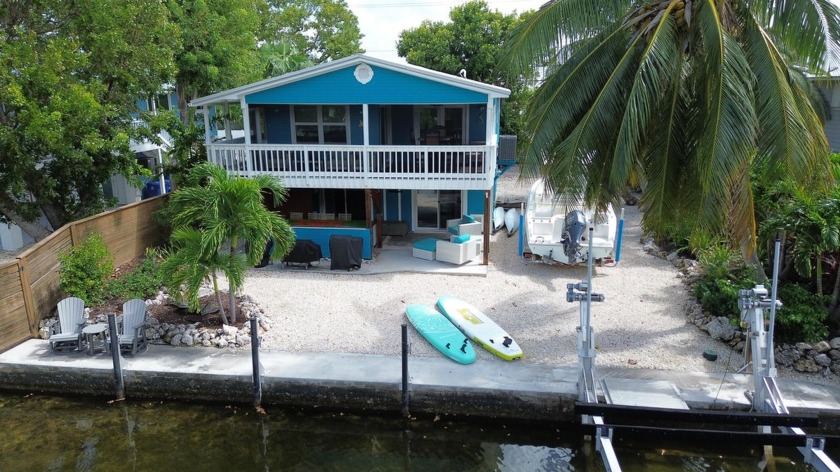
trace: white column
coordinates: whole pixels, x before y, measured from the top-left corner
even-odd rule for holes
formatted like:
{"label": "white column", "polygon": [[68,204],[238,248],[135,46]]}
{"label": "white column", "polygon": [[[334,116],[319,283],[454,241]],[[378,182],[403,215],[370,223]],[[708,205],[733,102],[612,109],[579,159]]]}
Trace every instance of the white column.
{"label": "white column", "polygon": [[229,105],[226,101],[223,106],[224,120],[223,122],[225,127],[225,141],[231,141],[232,137],[231,123],[229,117]]}
{"label": "white column", "polygon": [[362,105],[363,117],[363,142],[364,146],[363,157],[363,174],[366,179],[370,168],[369,161],[370,154],[368,148],[370,144],[369,137],[369,105],[366,103]]}
{"label": "white column", "polygon": [[485,120],[486,132],[486,139],[485,144],[489,146],[495,144],[493,141],[493,136],[495,133],[495,116],[494,101],[492,97],[488,97],[486,108],[486,116]]}
{"label": "white column", "polygon": [[207,105],[206,105],[200,110],[203,114],[203,120],[205,131],[205,145],[207,154],[207,158],[209,162],[214,162],[213,157],[213,151],[211,147],[212,142],[211,137],[211,132],[209,116],[209,109]]}
{"label": "white column", "polygon": [[251,149],[251,136],[250,129],[251,129],[249,108],[244,96],[240,100],[243,117],[243,123],[245,143],[245,147],[243,159],[244,159],[246,169],[246,176],[252,176]]}
{"label": "white column", "polygon": [[161,189],[160,196],[166,193],[165,179],[164,174],[164,164],[163,160],[162,149],[158,146],[157,151],[158,168],[160,172],[159,178],[160,188]]}

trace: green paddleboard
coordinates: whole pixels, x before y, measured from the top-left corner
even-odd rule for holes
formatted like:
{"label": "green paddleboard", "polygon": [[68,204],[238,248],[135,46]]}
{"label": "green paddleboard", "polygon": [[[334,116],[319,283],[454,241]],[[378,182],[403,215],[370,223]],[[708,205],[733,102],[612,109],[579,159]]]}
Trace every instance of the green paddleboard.
{"label": "green paddleboard", "polygon": [[425,339],[429,341],[435,348],[451,359],[462,364],[472,364],[476,359],[476,352],[470,341],[442,314],[433,308],[425,305],[414,304],[406,306],[406,315],[411,323]]}

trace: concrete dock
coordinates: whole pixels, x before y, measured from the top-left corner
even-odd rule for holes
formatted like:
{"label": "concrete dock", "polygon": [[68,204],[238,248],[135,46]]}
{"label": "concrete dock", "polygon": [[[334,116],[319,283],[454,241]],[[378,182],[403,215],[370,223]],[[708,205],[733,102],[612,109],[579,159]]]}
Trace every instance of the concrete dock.
{"label": "concrete dock", "polygon": [[[566,422],[575,422],[574,405],[577,398],[577,365],[553,366],[520,362],[461,365],[444,358],[409,357],[410,413],[422,413]],[[261,351],[263,404],[375,412],[400,412],[402,395],[401,358],[393,356],[323,353],[298,353]],[[126,398],[132,399],[151,398],[224,402],[251,404],[253,397],[251,352],[153,345],[143,354],[122,357]],[[0,354],[0,389],[7,390],[114,397],[115,378],[111,354],[101,353],[91,356],[81,353],[58,354],[51,351],[47,341],[30,340]],[[750,404],[745,395],[752,387],[752,376],[742,374],[719,374],[604,368],[596,371],[599,378],[629,379],[643,388],[645,381],[671,383],[679,396],[690,409],[749,410]],[[833,388],[806,382],[790,382],[780,379],[779,384],[791,413],[817,413],[826,428],[840,429],[840,393]]]}

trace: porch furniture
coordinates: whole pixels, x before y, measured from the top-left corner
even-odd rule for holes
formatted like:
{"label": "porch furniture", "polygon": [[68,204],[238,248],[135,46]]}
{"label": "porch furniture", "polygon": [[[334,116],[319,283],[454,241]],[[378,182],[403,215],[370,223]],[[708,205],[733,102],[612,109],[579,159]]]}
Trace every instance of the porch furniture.
{"label": "porch furniture", "polygon": [[469,235],[465,234],[455,238],[457,242],[453,242],[442,240],[436,241],[436,260],[453,264],[460,265],[470,261],[481,254],[480,247],[477,241],[469,238]]}
{"label": "porch furniture", "polygon": [[319,245],[313,241],[308,239],[298,239],[290,252],[283,259],[285,266],[301,266],[305,269],[311,268],[312,263],[320,261],[323,258],[321,249]]}
{"label": "porch furniture", "polygon": [[320,220],[321,218],[320,213],[315,212],[311,212],[307,214],[307,219],[314,220]]}
{"label": "porch furniture", "polygon": [[122,324],[118,329],[119,335],[119,344],[121,352],[130,350],[132,354],[137,354],[143,349],[147,348],[147,340],[145,334],[145,330],[147,322],[147,308],[144,300],[138,299],[131,299],[123,304]]}
{"label": "porch furniture", "polygon": [[335,221],[336,220],[336,216],[335,213],[321,213],[320,216],[321,216],[321,220]]}
{"label": "porch furniture", "polygon": [[477,235],[481,235],[483,230],[483,224],[480,219],[469,215],[465,215],[460,218],[447,220],[446,225],[448,232],[456,236],[464,234]]}
{"label": "porch furniture", "polygon": [[63,351],[80,350],[83,340],[81,331],[85,324],[85,320],[84,301],[76,297],[69,297],[60,301],[57,306],[59,321],[59,331],[51,335],[49,339],[51,349],[56,352]]}
{"label": "porch furniture", "polygon": [[303,219],[303,212],[289,212],[289,219],[292,220],[299,220]]}
{"label": "porch furniture", "polygon": [[87,347],[86,351],[87,355],[93,355],[98,351],[105,352],[109,352],[109,346],[107,334],[108,325],[104,323],[97,323],[84,327],[82,330]]}
{"label": "porch furniture", "polygon": [[437,242],[442,240],[434,238],[428,238],[414,243],[412,253],[413,257],[419,258],[432,261],[436,259]]}
{"label": "porch furniture", "polygon": [[361,268],[362,258],[362,249],[363,239],[357,237],[341,235],[331,235],[329,242],[329,246],[331,255],[330,262],[330,270],[356,270]]}
{"label": "porch furniture", "polygon": [[338,216],[338,220],[341,221],[351,221],[352,219],[352,214],[348,213],[339,213]]}

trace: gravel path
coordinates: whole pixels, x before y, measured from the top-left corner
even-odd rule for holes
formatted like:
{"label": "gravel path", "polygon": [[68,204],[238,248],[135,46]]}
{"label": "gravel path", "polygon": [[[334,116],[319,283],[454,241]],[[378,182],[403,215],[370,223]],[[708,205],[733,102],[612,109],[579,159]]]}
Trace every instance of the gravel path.
{"label": "gravel path", "polygon": [[[400,325],[407,322],[404,313],[405,305],[414,303],[434,305],[439,296],[450,295],[468,301],[493,319],[513,336],[523,349],[525,363],[576,364],[576,328],[579,324],[579,304],[565,302],[566,285],[586,278],[586,269],[523,263],[517,255],[517,239],[498,234],[491,241],[490,265],[486,277],[430,274],[335,274],[300,271],[261,270],[247,272],[245,292],[261,304],[274,327],[264,335],[263,347],[268,349],[303,352],[341,352],[392,355],[400,355]],[[677,277],[677,270],[668,262],[645,253],[641,246],[640,213],[636,207],[627,207],[621,263],[616,267],[596,267],[593,279],[594,292],[606,295],[606,302],[593,304],[593,325],[597,350],[596,365],[601,366],[697,372],[732,372],[743,366],[744,358],[686,321],[685,306],[690,299],[687,289]],[[410,326],[409,338],[412,356],[443,357]],[[499,195],[523,195],[526,187],[517,183],[515,171],[503,176]],[[837,377],[808,376],[781,369],[778,376],[804,378],[821,383],[840,385]],[[506,362],[477,347],[479,362]],[[705,361],[701,352],[710,348],[717,350],[719,356],[716,362]]]}

